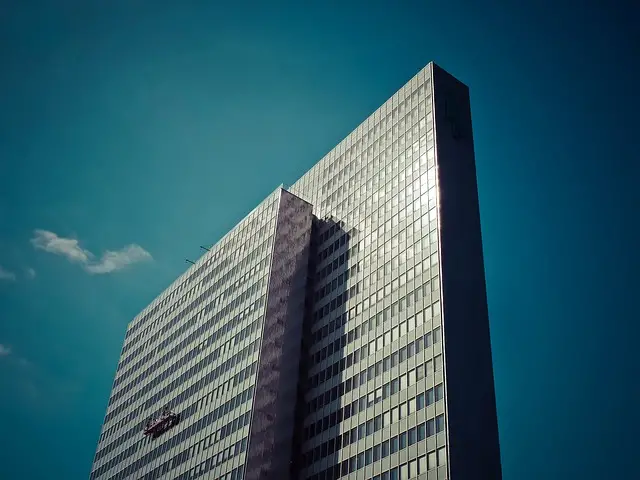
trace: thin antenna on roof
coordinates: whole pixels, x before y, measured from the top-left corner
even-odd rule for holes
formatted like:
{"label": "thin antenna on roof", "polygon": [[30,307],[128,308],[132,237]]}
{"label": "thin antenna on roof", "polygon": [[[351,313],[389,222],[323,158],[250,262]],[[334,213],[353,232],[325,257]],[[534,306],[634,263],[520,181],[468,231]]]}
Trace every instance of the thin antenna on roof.
{"label": "thin antenna on roof", "polygon": [[204,246],[200,246],[200,248],[207,251],[208,253],[210,250],[211,249]]}
{"label": "thin antenna on roof", "polygon": [[186,262],[189,263],[193,265],[195,265],[195,262],[192,261],[188,259],[185,259]]}

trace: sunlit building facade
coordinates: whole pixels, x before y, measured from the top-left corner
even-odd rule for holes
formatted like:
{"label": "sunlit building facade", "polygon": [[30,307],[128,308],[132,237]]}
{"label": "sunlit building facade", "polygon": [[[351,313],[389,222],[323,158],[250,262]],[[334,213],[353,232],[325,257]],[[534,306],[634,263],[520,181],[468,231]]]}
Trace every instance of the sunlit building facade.
{"label": "sunlit building facade", "polygon": [[277,189],[129,324],[91,473],[91,479],[251,479],[500,480],[501,470],[469,95],[467,87],[432,63],[423,69],[291,187]]}

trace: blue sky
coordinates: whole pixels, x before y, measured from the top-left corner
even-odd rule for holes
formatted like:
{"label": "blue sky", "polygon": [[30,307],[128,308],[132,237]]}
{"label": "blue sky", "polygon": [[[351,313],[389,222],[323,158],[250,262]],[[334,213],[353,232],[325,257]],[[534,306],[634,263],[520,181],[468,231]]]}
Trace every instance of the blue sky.
{"label": "blue sky", "polygon": [[188,266],[183,259],[199,256],[199,245],[215,242],[280,183],[292,183],[428,62],[434,60],[471,87],[500,428],[505,479],[630,478],[640,473],[635,457],[638,425],[638,360],[632,349],[640,330],[632,298],[637,295],[638,196],[637,69],[640,47],[636,13],[619,1],[616,10],[596,2],[520,2],[402,1],[248,2],[88,1],[7,1],[0,5],[0,479],[82,479],[88,475],[127,322]]}

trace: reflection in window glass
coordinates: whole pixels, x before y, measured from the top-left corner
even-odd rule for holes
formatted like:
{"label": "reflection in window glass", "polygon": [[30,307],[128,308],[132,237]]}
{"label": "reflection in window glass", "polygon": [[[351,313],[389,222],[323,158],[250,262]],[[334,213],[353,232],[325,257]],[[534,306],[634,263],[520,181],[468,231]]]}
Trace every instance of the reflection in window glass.
{"label": "reflection in window glass", "polygon": [[443,447],[437,450],[437,457],[438,465],[445,465],[447,462],[446,449],[447,448]]}
{"label": "reflection in window glass", "polygon": [[437,460],[436,453],[434,450],[433,452],[429,452],[428,457],[428,467],[429,469],[433,469],[437,467]]}

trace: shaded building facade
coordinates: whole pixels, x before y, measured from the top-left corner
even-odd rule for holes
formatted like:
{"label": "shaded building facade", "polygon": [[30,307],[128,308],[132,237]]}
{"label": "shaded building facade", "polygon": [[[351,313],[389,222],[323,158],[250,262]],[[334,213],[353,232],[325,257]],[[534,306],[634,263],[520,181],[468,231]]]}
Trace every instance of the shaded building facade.
{"label": "shaded building facade", "polygon": [[[129,324],[91,473],[91,479],[257,479],[500,480],[501,470],[469,94],[466,86],[431,62],[292,186],[278,188]],[[164,422],[163,411],[173,413],[176,422]]]}

